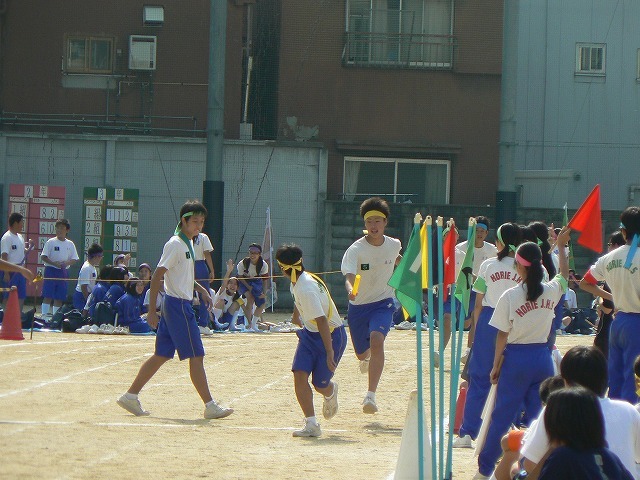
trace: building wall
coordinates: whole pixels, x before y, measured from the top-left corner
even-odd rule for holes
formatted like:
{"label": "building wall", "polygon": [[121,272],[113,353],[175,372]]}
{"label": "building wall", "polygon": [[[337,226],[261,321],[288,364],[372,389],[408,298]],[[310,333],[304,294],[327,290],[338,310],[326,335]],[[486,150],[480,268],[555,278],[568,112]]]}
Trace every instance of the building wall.
{"label": "building wall", "polygon": [[[161,137],[35,134],[0,134],[0,183],[3,187],[2,210],[3,225],[6,229],[9,184],[36,184],[66,187],[66,215],[72,226],[69,237],[75,242],[80,254],[82,249],[83,207],[83,187],[139,188],[138,263],[145,262],[155,265],[160,257],[164,243],[173,233],[181,206],[186,200],[202,198],[202,186],[205,173],[206,143],[204,139],[176,139]],[[229,140],[225,143],[223,177],[225,185],[224,234],[222,249],[223,264],[229,258],[238,261],[245,256],[250,243],[263,241],[267,207],[270,206],[274,246],[294,242],[304,250],[305,264],[314,272],[321,268],[325,229],[325,215],[327,151],[319,144],[276,144],[269,142]],[[288,282],[281,282],[283,303],[287,297]]]}
{"label": "building wall", "polygon": [[[452,159],[451,186],[451,203],[492,204],[497,183],[499,122],[502,6],[499,1],[487,0],[478,2],[456,1],[454,34],[459,39],[452,71],[442,71],[389,68],[363,68],[343,65],[342,58],[345,41],[345,1],[305,2],[282,0],[278,110],[279,135],[288,139],[294,136],[286,119],[296,116],[298,125],[319,128],[317,139],[325,143],[329,150],[329,193],[342,193],[343,156],[353,154],[423,158],[445,155]],[[339,148],[339,143],[359,146],[348,151]],[[484,7],[483,22],[472,21]]]}
{"label": "building wall", "polygon": [[[40,114],[25,130],[40,131],[46,115],[76,114],[75,123],[79,124],[90,115],[103,116],[104,120],[114,120],[115,116],[139,117],[145,115],[189,118],[169,120],[153,119],[153,127],[190,130],[206,130],[209,35],[209,0],[190,0],[164,3],[164,25],[160,27],[144,27],[142,21],[142,6],[148,2],[118,0],[107,2],[92,0],[68,0],[64,2],[25,1],[7,2],[6,12],[2,15],[0,108],[5,112]],[[225,138],[238,138],[241,108],[243,17],[246,7],[233,2],[228,2],[225,101]],[[115,72],[111,75],[72,75],[65,72],[63,67],[66,55],[65,36],[70,34],[114,36],[115,40]],[[128,70],[129,38],[132,34],[157,35],[157,68],[152,73]],[[56,131],[95,131],[86,126],[60,128]]]}
{"label": "building wall", "polygon": [[[640,46],[640,33],[636,20],[640,15],[640,3],[627,0],[619,2],[588,2],[578,1],[556,2],[521,2],[519,27],[520,31],[518,73],[516,170],[531,171],[558,171],[558,178],[548,178],[543,186],[537,185],[528,197],[535,197],[526,207],[561,207],[563,200],[568,202],[570,208],[579,206],[595,184],[600,183],[603,209],[620,210],[637,201],[633,197],[640,180],[640,144],[638,128],[640,124],[640,83],[638,79],[638,50]],[[576,75],[576,46],[577,42],[606,43],[606,75],[601,77]],[[562,179],[568,172],[569,180]]]}

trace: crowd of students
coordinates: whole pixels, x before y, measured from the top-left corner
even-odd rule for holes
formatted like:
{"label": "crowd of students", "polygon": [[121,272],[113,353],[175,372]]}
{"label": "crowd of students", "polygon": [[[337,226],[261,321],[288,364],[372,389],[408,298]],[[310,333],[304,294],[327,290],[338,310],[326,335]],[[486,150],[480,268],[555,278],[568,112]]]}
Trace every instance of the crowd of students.
{"label": "crowd of students", "polygon": [[[629,207],[622,213],[620,231],[611,236],[608,253],[599,258],[579,281],[580,288],[602,299],[601,314],[611,314],[608,325],[601,323],[595,347],[577,347],[567,352],[559,366],[562,379],[570,389],[551,393],[545,410],[539,391],[554,375],[553,356],[555,335],[562,324],[568,281],[578,281],[569,275],[567,246],[572,232],[566,227],[557,231],[538,221],[525,226],[507,222],[496,229],[495,248],[487,248],[488,219],[479,216],[475,249],[479,257],[472,270],[474,298],[470,320],[468,367],[469,388],[459,437],[452,443],[454,447],[471,447],[483,422],[480,418],[490,389],[495,388],[495,398],[478,459],[478,471],[474,478],[582,478],[638,478],[637,463],[640,459],[640,412],[632,405],[638,403],[640,378],[640,253],[640,207]],[[234,411],[219,405],[210,395],[203,364],[204,350],[200,336],[204,327],[237,329],[238,316],[244,312],[247,330],[255,331],[265,304],[265,278],[269,272],[259,244],[250,244],[248,256],[235,265],[237,276],[231,276],[235,264],[229,259],[221,288],[213,293],[208,286],[214,275],[210,259],[211,243],[201,231],[207,211],[198,201],[183,204],[179,226],[165,247],[153,275],[149,264],[140,264],[137,277],[129,275],[126,255],[96,272],[104,251],[98,244],[89,247],[74,295],[74,305],[93,319],[100,304],[110,304],[119,317],[119,323],[139,332],[158,330],[154,355],[144,363],[129,390],[117,402],[134,415],[148,415],[138,400],[139,392],[161,366],[177,352],[181,359],[189,359],[191,378],[205,406],[205,418],[223,418]],[[367,375],[367,390],[362,403],[363,414],[378,412],[376,392],[385,364],[384,345],[396,309],[393,289],[387,284],[401,257],[401,241],[384,234],[391,211],[384,200],[375,196],[362,203],[360,210],[366,231],[344,253],[341,268],[349,301],[347,316],[351,340],[362,373]],[[305,417],[303,429],[294,431],[294,436],[316,437],[322,434],[315,414],[309,378],[315,390],[323,395],[323,415],[328,420],[338,412],[338,385],[332,379],[348,340],[333,300],[322,280],[305,270],[299,246],[283,245],[275,255],[282,273],[290,280],[294,303],[293,321],[301,326],[292,366],[296,396]],[[42,257],[46,267],[42,301],[55,313],[68,267],[79,258],[72,242],[65,237],[71,226],[64,220],[56,222],[56,237],[46,244]],[[512,442],[509,430],[515,426],[529,428],[522,442]],[[450,332],[451,310],[445,307],[445,332]],[[19,274],[30,277],[18,267],[11,266],[13,282]],[[23,240],[10,250],[27,251],[29,245]],[[5,237],[15,240],[14,226],[15,216]],[[608,351],[602,352],[602,337],[608,336]],[[198,267],[205,282],[195,282]],[[2,238],[3,261],[8,243]]]}

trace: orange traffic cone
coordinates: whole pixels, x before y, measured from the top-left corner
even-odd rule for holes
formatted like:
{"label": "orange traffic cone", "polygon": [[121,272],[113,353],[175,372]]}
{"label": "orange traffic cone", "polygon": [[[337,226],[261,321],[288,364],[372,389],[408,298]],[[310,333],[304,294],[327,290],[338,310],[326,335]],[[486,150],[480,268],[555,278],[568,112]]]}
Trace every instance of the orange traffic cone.
{"label": "orange traffic cone", "polygon": [[24,340],[24,337],[22,333],[22,328],[20,310],[17,289],[13,288],[10,293],[4,312],[2,326],[0,329],[0,339],[7,340]]}
{"label": "orange traffic cone", "polygon": [[468,387],[468,383],[465,381],[463,381],[460,386],[459,393],[456,404],[456,412],[454,426],[454,433],[458,435],[463,420],[464,406],[465,408]]}

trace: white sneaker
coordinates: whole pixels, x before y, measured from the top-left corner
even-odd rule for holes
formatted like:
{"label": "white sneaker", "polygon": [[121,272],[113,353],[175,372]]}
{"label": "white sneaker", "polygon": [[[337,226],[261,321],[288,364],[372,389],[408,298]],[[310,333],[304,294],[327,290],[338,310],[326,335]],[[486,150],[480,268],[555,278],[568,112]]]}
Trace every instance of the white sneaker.
{"label": "white sneaker", "polygon": [[414,325],[410,322],[406,320],[405,320],[400,323],[396,325],[395,324],[395,329],[400,330],[411,330],[413,326]]}
{"label": "white sneaker", "polygon": [[378,410],[378,408],[374,399],[368,394],[366,394],[364,399],[362,403],[363,407],[363,413],[368,414],[375,414]]}
{"label": "white sneaker", "polygon": [[293,437],[319,437],[322,432],[319,424],[312,424],[306,421],[305,418],[305,423],[303,428],[301,430],[297,430],[292,433]]}
{"label": "white sneaker", "polygon": [[87,333],[92,334],[97,334],[99,330],[99,327],[96,325],[91,325]]}
{"label": "white sneaker", "polygon": [[[422,332],[423,331],[427,331],[428,329],[428,325],[425,323],[420,323]],[[415,322],[417,323],[412,323],[411,331],[412,330],[416,330],[417,328],[417,324],[420,322]]]}
{"label": "white sneaker", "polygon": [[467,347],[461,356],[461,363],[466,364],[466,363],[468,360],[470,352],[470,348],[468,347]]}
{"label": "white sneaker", "polygon": [[144,410],[141,406],[140,402],[138,398],[134,399],[131,399],[125,396],[127,395],[123,395],[117,400],[117,404],[129,412],[137,416],[146,416],[150,415],[150,412]]}
{"label": "white sneaker", "polygon": [[440,359],[439,352],[434,351],[433,360],[434,368],[439,368],[440,364]]}
{"label": "white sneaker", "polygon": [[214,401],[206,407],[204,413],[204,418],[211,419],[217,419],[224,418],[232,414],[235,411],[231,408],[222,407]]}
{"label": "white sneaker", "polygon": [[363,374],[368,374],[369,369],[370,357],[367,358],[363,360],[360,360],[359,367],[360,373]]}
{"label": "white sneaker", "polygon": [[472,441],[471,437],[469,435],[465,435],[460,437],[460,436],[455,438],[452,443],[452,447],[455,448],[473,448]]}
{"label": "white sneaker", "polygon": [[322,410],[324,418],[328,420],[334,417],[338,411],[338,396],[337,398],[338,391],[338,385],[336,382],[332,382],[334,387],[332,396],[328,399],[325,397],[323,401],[323,405]]}
{"label": "white sneaker", "polygon": [[92,325],[90,325],[86,324],[88,325],[83,325],[83,326],[75,330],[77,332],[75,333],[85,334],[89,333],[89,331],[92,327]]}
{"label": "white sneaker", "polygon": [[482,475],[478,470],[472,479],[473,480],[487,480],[491,478],[492,477],[488,476]]}
{"label": "white sneaker", "polygon": [[213,335],[213,334],[209,327],[207,326],[204,327],[200,326],[199,327],[200,334],[205,336],[209,336]]}

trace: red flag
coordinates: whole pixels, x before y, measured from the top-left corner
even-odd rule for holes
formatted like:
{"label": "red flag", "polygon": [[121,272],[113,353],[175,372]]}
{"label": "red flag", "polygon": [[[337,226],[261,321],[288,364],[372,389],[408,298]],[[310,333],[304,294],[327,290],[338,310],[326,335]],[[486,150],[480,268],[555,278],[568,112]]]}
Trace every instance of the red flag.
{"label": "red flag", "polygon": [[449,292],[448,286],[456,282],[455,273],[455,248],[457,241],[457,237],[455,224],[452,220],[443,244],[444,280],[444,301],[447,300]]}
{"label": "red flag", "polygon": [[598,183],[594,188],[585,201],[568,223],[569,227],[579,232],[578,243],[583,246],[600,254],[603,248],[602,239],[601,205],[600,196],[600,187]]}

